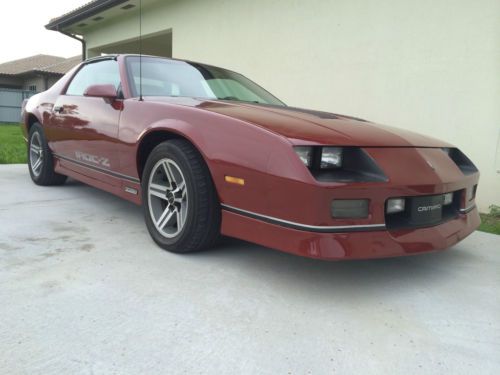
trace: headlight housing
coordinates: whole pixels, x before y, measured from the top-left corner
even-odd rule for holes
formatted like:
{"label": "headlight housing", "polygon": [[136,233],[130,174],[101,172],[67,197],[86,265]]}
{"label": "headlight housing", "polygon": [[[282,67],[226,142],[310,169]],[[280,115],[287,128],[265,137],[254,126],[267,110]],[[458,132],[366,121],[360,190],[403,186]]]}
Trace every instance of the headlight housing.
{"label": "headlight housing", "polygon": [[297,155],[304,164],[318,181],[325,182],[360,182],[387,181],[387,177],[370,156],[362,149],[358,147],[318,146],[295,146],[294,149]]}
{"label": "headlight housing", "polygon": [[295,146],[294,149],[301,161],[309,168],[310,168],[312,164],[312,160],[313,148],[308,146]]}
{"label": "headlight housing", "polygon": [[322,147],[320,166],[321,169],[327,169],[340,168],[342,165],[342,161],[343,151],[341,147]]}

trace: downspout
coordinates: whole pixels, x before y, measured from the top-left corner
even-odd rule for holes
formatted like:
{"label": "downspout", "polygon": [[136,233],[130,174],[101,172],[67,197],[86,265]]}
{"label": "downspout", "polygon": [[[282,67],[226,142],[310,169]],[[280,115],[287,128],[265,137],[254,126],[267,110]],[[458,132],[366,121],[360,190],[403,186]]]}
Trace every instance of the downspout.
{"label": "downspout", "polygon": [[76,35],[63,31],[58,27],[57,26],[57,31],[67,36],[79,41],[82,45],[82,60],[84,61],[86,58],[86,43],[84,39],[76,36]]}

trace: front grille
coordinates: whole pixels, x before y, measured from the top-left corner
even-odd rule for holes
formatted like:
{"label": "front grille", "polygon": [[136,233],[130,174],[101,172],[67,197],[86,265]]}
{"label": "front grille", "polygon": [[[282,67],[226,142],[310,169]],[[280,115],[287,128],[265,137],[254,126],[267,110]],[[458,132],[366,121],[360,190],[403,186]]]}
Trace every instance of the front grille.
{"label": "front grille", "polygon": [[[419,196],[405,197],[405,208],[402,212],[391,214],[385,214],[386,227],[389,229],[412,228],[425,227],[434,226],[453,219],[457,217],[459,213],[461,196],[462,191],[455,191],[453,195],[452,203],[448,205],[443,205],[444,195]],[[436,207],[440,204],[440,208]]]}

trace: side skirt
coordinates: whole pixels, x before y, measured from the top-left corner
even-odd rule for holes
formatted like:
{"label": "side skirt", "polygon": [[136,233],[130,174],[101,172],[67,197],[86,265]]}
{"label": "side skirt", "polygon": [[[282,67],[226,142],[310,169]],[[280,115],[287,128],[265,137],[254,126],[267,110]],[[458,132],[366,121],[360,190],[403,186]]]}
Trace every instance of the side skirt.
{"label": "side skirt", "polygon": [[[88,176],[66,167],[61,164],[59,159],[56,157],[54,158],[55,164],[55,170],[56,172],[67,176],[91,186],[113,194],[138,205],[141,205],[141,187],[139,183],[124,180],[119,178],[113,177],[116,181],[116,184],[110,184]],[[128,188],[126,187],[137,190],[137,194],[132,194],[124,189]]]}

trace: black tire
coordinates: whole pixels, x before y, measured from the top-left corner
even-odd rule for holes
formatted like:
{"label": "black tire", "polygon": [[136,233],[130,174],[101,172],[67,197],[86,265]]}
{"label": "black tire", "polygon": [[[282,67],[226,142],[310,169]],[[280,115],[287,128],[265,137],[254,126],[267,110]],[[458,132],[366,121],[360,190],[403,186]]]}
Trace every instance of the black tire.
{"label": "black tire", "polygon": [[[60,185],[64,184],[68,176],[66,176],[59,174],[54,171],[54,165],[53,156],[45,137],[42,126],[38,123],[34,123],[31,127],[29,132],[28,147],[27,153],[28,155],[28,166],[30,175],[32,180],[35,184],[43,186]],[[37,145],[39,149],[40,166],[36,167],[36,152],[32,150],[32,145]]]}
{"label": "black tire", "polygon": [[[148,230],[154,241],[165,250],[176,253],[189,253],[209,248],[215,244],[220,235],[221,211],[219,200],[208,168],[204,160],[200,154],[188,141],[180,139],[173,139],[162,143],[155,147],[148,157],[142,176],[142,200],[145,219]],[[169,238],[162,234],[153,221],[154,214],[150,206],[161,204],[169,205],[169,201],[163,202],[164,198],[154,201],[155,197],[149,195],[150,180],[157,178],[160,172],[158,168],[167,160],[172,163],[181,173],[176,175],[184,179],[186,190],[186,200],[190,203],[186,205],[184,223],[182,229],[179,228],[179,215],[176,220],[178,233]],[[167,189],[172,189],[172,183],[169,188],[165,188],[165,194],[169,194]],[[166,187],[169,181],[164,179]],[[160,212],[165,208],[161,207]]]}

